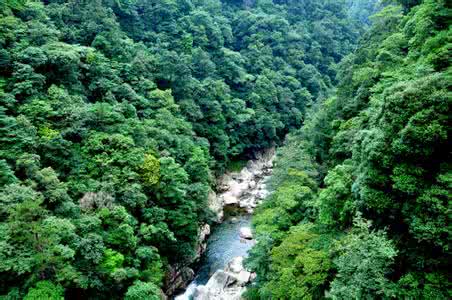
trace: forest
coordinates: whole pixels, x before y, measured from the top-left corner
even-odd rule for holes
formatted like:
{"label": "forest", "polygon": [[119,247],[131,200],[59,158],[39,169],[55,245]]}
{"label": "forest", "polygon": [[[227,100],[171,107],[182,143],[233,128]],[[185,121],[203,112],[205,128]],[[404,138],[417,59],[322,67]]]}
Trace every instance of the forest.
{"label": "forest", "polygon": [[450,1],[443,0],[0,0],[0,299],[54,300],[67,299],[164,299],[168,270],[194,262],[200,225],[213,223],[213,214],[208,205],[209,194],[215,189],[216,178],[238,161],[249,159],[257,152],[276,145],[278,149],[274,173],[269,183],[272,193],[252,218],[257,240],[245,264],[258,275],[243,296],[247,299],[444,299],[452,298],[451,275],[450,199],[452,183],[450,145],[448,141],[452,75],[450,66],[452,42]]}
{"label": "forest", "polygon": [[450,219],[452,178],[449,135],[452,74],[450,65],[452,44],[451,19],[451,3],[446,1],[426,0],[422,1],[402,2],[403,6],[388,5],[371,17],[371,27],[362,37],[357,48],[340,62],[337,74],[337,89],[332,96],[315,104],[308,112],[303,127],[291,133],[279,151],[274,175],[271,182],[274,193],[259,210],[253,221],[259,235],[257,245],[253,249],[247,264],[258,273],[256,286],[248,291],[248,299],[448,299],[452,297],[450,262],[451,258],[451,225]]}

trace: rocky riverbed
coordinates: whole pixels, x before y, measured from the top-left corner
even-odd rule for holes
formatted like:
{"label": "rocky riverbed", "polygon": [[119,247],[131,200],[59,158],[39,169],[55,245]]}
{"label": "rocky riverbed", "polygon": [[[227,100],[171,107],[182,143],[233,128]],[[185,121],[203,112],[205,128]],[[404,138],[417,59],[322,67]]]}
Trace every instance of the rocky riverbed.
{"label": "rocky riverbed", "polygon": [[[216,217],[215,221],[220,224],[213,228],[212,233],[209,225],[205,225],[200,228],[198,254],[201,259],[201,265],[196,275],[186,269],[182,275],[194,277],[193,281],[189,284],[184,293],[176,297],[177,300],[205,300],[209,299],[230,300],[240,299],[242,294],[245,290],[247,284],[253,280],[255,275],[244,268],[243,261],[254,242],[251,227],[251,216],[256,206],[260,204],[269,193],[266,186],[266,180],[271,174],[273,165],[274,149],[270,149],[262,153],[259,153],[254,160],[249,161],[246,166],[239,172],[228,172],[217,180],[217,194],[212,191],[209,200],[209,208],[215,212]],[[234,214],[230,215],[231,210]]]}
{"label": "rocky riverbed", "polygon": [[212,192],[209,201],[209,208],[216,213],[217,222],[221,222],[224,216],[224,209],[228,207],[236,207],[244,209],[247,213],[252,214],[256,206],[268,195],[268,191],[266,187],[265,179],[271,175],[275,150],[272,148],[264,152],[258,154],[255,160],[250,160],[244,168],[239,172],[228,172],[222,176],[217,181],[217,187],[218,195]]}
{"label": "rocky riverbed", "polygon": [[193,299],[198,300],[209,300],[213,299],[224,300],[239,300],[246,289],[246,285],[252,281],[255,277],[255,274],[250,272],[244,268],[243,264],[244,256],[239,256],[232,259],[224,270],[217,270],[205,285],[200,285],[195,288],[193,292]]}

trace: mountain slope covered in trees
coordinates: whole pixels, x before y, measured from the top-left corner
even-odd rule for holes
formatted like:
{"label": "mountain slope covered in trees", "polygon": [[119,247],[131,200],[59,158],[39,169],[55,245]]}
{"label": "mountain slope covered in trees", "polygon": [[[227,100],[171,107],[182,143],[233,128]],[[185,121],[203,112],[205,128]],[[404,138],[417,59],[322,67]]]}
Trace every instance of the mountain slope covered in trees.
{"label": "mountain slope covered in trees", "polygon": [[389,5],[372,17],[372,27],[362,38],[357,50],[343,59],[339,68],[337,93],[309,111],[303,128],[289,136],[284,146],[279,151],[271,184],[274,192],[259,210],[253,221],[259,238],[248,260],[248,266],[257,272],[257,283],[247,293],[247,299],[318,299],[326,297],[332,299],[450,299],[452,295],[450,283],[451,239],[450,211],[452,178],[449,135],[452,73],[450,64],[452,43],[451,21],[452,9],[450,2],[442,0],[400,1],[403,6]]}
{"label": "mountain slope covered in trees", "polygon": [[347,11],[352,2],[332,0],[313,1],[127,0],[2,0],[0,5],[0,295],[6,299],[61,299],[61,297],[82,299],[157,299],[168,265],[182,265],[191,261],[195,253],[199,225],[210,220],[207,199],[215,174],[224,171],[229,161],[280,142],[286,133],[301,126],[307,108],[317,99],[327,98],[336,82],[337,63],[352,50],[363,26],[351,19]]}

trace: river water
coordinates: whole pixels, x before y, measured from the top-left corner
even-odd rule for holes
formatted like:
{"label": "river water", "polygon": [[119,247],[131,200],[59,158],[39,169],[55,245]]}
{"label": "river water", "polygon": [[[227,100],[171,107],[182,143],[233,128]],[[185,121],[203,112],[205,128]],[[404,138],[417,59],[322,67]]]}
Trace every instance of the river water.
{"label": "river water", "polygon": [[255,241],[241,239],[239,235],[239,231],[241,227],[251,227],[251,215],[246,214],[235,217],[229,217],[222,223],[214,227],[207,243],[207,249],[200,262],[200,266],[194,279],[185,290],[184,294],[180,295],[175,298],[177,300],[190,300],[196,287],[200,285],[205,285],[213,273],[218,270],[223,270],[226,266],[234,257],[241,256],[246,257],[248,251],[253,245]]}

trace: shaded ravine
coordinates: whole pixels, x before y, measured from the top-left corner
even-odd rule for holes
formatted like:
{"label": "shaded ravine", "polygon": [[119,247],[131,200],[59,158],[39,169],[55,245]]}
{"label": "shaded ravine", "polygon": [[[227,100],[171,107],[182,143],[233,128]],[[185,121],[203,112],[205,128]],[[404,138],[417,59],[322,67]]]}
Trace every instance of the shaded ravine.
{"label": "shaded ravine", "polygon": [[[227,270],[229,265],[234,258],[241,257],[246,257],[250,248],[254,245],[254,240],[240,237],[240,228],[251,228],[251,218],[255,207],[267,196],[266,181],[271,175],[274,153],[274,149],[270,149],[263,153],[258,155],[256,159],[248,162],[247,166],[239,172],[225,174],[218,182],[222,192],[215,197],[217,207],[221,207],[221,211],[217,211],[217,214],[223,216],[224,209],[224,220],[219,224],[213,227],[212,231],[207,241],[207,248],[205,252],[202,256],[194,279],[187,287],[183,293],[175,297],[176,300],[202,299],[199,295],[200,288],[204,288],[209,282],[213,275],[222,270]],[[238,287],[235,292],[238,296],[241,291]],[[221,297],[216,294],[215,297]]]}

